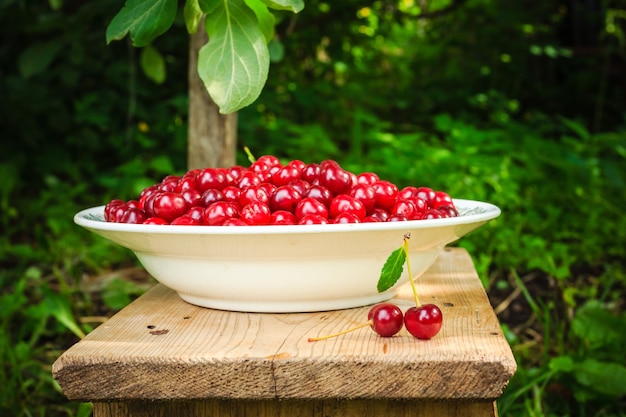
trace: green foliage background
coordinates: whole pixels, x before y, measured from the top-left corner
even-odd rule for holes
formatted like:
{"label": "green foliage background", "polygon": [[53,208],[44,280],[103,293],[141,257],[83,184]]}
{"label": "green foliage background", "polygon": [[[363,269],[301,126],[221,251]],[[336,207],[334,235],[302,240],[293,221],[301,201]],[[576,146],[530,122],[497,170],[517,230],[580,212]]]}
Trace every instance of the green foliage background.
{"label": "green foliage background", "polygon": [[[402,185],[422,184],[449,191],[455,197],[489,201],[503,208],[503,216],[458,242],[470,251],[519,363],[519,370],[499,403],[500,415],[553,415],[616,416],[625,414],[626,363],[622,349],[626,340],[624,303],[626,238],[626,169],[626,48],[626,7],[618,1],[499,2],[491,0],[431,1],[426,11],[410,1],[344,1],[338,2],[307,1],[303,12],[279,14],[269,79],[260,99],[239,113],[239,141],[259,155],[268,153],[311,161],[334,158],[353,171],[374,171]],[[74,226],[71,216],[81,208],[103,204],[112,198],[132,198],[145,186],[186,169],[187,35],[180,15],[171,31],[141,50],[124,41],[105,44],[105,28],[121,6],[120,0],[30,2],[22,0],[0,0],[0,115],[0,357],[0,409],[4,415],[90,415],[90,405],[68,403],[50,376],[50,366],[59,354],[97,324],[90,317],[111,314],[143,291],[144,286],[115,277],[118,270],[137,265],[131,254]],[[84,291],[89,277],[114,277],[98,292]]]}

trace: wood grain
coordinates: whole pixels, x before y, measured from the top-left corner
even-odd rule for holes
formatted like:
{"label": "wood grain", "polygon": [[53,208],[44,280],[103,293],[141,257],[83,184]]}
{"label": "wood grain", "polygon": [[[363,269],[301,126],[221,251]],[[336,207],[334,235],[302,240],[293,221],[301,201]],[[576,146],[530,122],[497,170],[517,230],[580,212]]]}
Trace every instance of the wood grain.
{"label": "wood grain", "polygon": [[122,403],[94,403],[94,417],[157,417],[180,416],[191,417],[195,416],[210,417],[383,417],[496,417],[497,413],[494,404],[490,402],[431,401],[365,400],[286,400],[280,401],[258,400],[205,400],[201,401],[134,402]]}
{"label": "wood grain", "polygon": [[[284,314],[236,313],[196,307],[183,301],[172,291],[159,284],[117,314],[63,354],[53,365],[53,374],[68,398],[75,401],[184,400],[210,399],[223,400],[368,400],[445,399],[491,401],[499,397],[516,369],[515,361],[467,252],[461,249],[445,249],[428,273],[417,279],[421,302],[435,302],[442,308],[444,325],[440,334],[430,341],[418,341],[404,331],[391,338],[381,338],[367,328],[337,338],[316,342],[307,342],[308,337],[332,333],[365,321],[369,307],[316,313]],[[410,286],[405,286],[393,301],[405,309],[413,304]]]}

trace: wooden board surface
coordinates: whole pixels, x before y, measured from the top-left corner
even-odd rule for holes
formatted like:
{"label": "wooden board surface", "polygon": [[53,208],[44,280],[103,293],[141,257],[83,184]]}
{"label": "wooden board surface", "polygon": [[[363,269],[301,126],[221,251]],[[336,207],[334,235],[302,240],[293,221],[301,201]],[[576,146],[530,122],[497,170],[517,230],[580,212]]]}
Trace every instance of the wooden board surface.
{"label": "wooden board surface", "polygon": [[[467,252],[461,249],[445,249],[428,272],[418,279],[418,289],[422,303],[435,302],[442,309],[444,320],[442,332],[430,341],[416,340],[405,331],[391,338],[381,338],[368,328],[321,342],[307,342],[308,337],[333,333],[366,321],[368,307],[318,313],[270,314],[228,312],[197,307],[184,302],[172,290],[158,284],[64,353],[53,365],[53,374],[68,398],[75,401],[164,400],[180,400],[210,398],[237,399],[474,399],[488,400],[498,398],[516,369],[515,361]],[[405,310],[413,304],[411,289],[407,284],[393,301]]]}

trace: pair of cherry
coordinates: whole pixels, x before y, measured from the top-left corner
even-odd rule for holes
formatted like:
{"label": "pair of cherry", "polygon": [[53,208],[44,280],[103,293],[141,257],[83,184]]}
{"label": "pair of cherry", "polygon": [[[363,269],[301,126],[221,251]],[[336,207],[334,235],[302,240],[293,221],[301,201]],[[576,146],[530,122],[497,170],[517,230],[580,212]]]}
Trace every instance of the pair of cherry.
{"label": "pair of cherry", "polygon": [[362,324],[335,334],[308,339],[309,342],[327,339],[333,337],[339,336],[358,329],[369,326],[379,335],[383,337],[390,337],[395,335],[405,326],[408,332],[418,339],[427,340],[438,334],[442,326],[442,313],[438,306],[434,304],[425,304],[411,307],[403,314],[401,309],[397,305],[390,303],[382,303],[373,306],[368,313],[368,321]]}

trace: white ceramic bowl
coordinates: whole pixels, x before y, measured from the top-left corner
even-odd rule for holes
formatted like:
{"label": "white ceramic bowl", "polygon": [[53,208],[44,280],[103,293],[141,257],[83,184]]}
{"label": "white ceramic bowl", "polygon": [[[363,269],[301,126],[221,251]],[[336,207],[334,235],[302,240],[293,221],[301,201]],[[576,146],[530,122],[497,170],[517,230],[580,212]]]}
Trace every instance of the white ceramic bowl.
{"label": "white ceramic bowl", "polygon": [[398,287],[408,281],[406,269],[396,285],[384,293],[377,293],[377,283],[383,266],[390,253],[403,244],[403,236],[409,231],[409,258],[413,274],[417,277],[430,267],[439,253],[445,246],[500,215],[500,209],[494,205],[476,201],[455,199],[455,204],[461,215],[453,218],[399,222],[326,225],[272,226],[194,226],[142,225],[105,222],[103,218],[104,206],[87,209],[76,214],[74,219],[77,224],[103,237],[132,250],[145,268],[156,280],[177,292],[182,299],[196,305],[218,309],[251,312],[303,312],[333,310],[367,305],[393,298]]}

